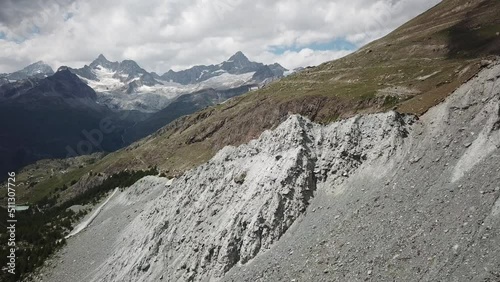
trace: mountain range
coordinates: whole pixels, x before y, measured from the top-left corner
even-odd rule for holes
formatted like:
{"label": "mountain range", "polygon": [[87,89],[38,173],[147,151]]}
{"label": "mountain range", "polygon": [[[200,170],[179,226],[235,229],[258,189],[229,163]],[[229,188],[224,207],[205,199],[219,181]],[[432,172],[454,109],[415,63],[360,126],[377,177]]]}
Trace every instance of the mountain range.
{"label": "mountain range", "polygon": [[37,62],[25,67],[21,70],[8,74],[0,74],[0,85],[14,81],[26,79],[31,78],[44,78],[48,76],[53,75],[54,73],[53,69],[42,61]]}
{"label": "mountain range", "polygon": [[198,83],[223,74],[226,73],[234,75],[239,75],[254,72],[252,79],[257,82],[262,82],[269,78],[278,77],[283,77],[285,71],[288,71],[277,63],[270,65],[265,65],[261,63],[251,62],[240,50],[226,61],[225,61],[217,65],[202,66],[195,66],[189,69],[177,72],[170,70],[161,76],[157,77],[158,78],[165,81],[174,82],[185,85]]}
{"label": "mountain range", "polygon": [[111,152],[121,148],[154,132],[182,115],[187,115],[211,105],[219,104],[230,98],[241,95],[270,81],[281,78],[285,69],[276,64],[269,66],[259,63],[251,62],[239,51],[227,61],[215,66],[199,66],[177,73],[178,77],[187,76],[199,68],[206,75],[189,84],[167,81],[157,75],[149,73],[132,60],[125,60],[121,62],[111,62],[101,54],[93,62],[79,69],[62,66],[54,73],[50,67],[42,62],[35,63],[17,72],[3,75],[4,83],[0,85],[0,114],[4,137],[0,143],[0,149],[5,156],[0,164],[1,169],[14,170],[40,159],[67,157],[70,150],[74,156],[75,146],[88,141],[84,133],[99,128],[99,123],[108,119],[114,126],[114,131],[105,135],[101,144],[90,146],[82,152],[86,154],[101,151]]}
{"label": "mountain range", "polygon": [[113,109],[128,110],[136,110],[149,113],[155,112],[164,108],[179,95],[187,94],[210,88],[218,90],[225,90],[246,85],[263,85],[269,82],[282,77],[287,70],[278,64],[267,65],[250,61],[242,52],[238,52],[227,60],[217,65],[211,65],[207,66],[201,65],[177,72],[171,70],[160,76],[153,72],[149,73],[132,60],[125,60],[121,62],[110,62],[102,53],[90,64],[78,69],[68,68],[71,72],[77,75],[98,93],[99,101]]}

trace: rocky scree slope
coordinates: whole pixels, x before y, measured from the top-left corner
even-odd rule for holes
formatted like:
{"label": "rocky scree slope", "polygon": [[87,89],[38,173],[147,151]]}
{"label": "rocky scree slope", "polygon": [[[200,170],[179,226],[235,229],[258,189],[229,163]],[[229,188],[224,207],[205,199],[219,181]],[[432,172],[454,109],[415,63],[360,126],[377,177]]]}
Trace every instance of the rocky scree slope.
{"label": "rocky scree slope", "polygon": [[[123,193],[140,200],[142,191],[164,191],[162,195],[147,203],[131,222],[111,234],[101,225],[87,231],[89,242],[78,241],[78,245],[95,243],[92,238],[115,237],[114,243],[104,245],[106,255],[88,269],[84,281],[210,281],[222,279],[226,281],[360,281],[386,281],[391,280],[414,281],[497,281],[500,276],[500,246],[500,64],[495,64],[461,87],[443,103],[435,107],[420,118],[393,112],[360,116],[325,126],[315,124],[295,114],[275,130],[264,132],[260,138],[238,147],[226,147],[207,163],[188,172],[168,186],[166,178],[144,178]],[[65,273],[66,265],[76,257],[68,256],[49,273]],[[70,239],[67,249],[71,250],[73,243]],[[120,222],[120,214],[112,214]]]}
{"label": "rocky scree slope", "polygon": [[[395,112],[353,119],[323,128],[299,116],[293,116],[274,131],[265,133],[257,140],[237,148],[227,147],[206,164],[189,172],[174,182],[172,186],[123,232],[115,252],[99,270],[94,281],[116,280],[153,281],[163,276],[172,281],[200,280],[207,277],[216,278],[220,277],[237,263],[245,263],[276,242],[305,211],[317,187],[317,178],[338,184],[363,163],[385,160],[395,153],[407,134],[406,127],[414,118],[400,116]],[[131,258],[130,253],[138,254]]]}
{"label": "rocky scree slope", "polygon": [[340,185],[317,185],[317,192],[307,211],[305,217],[268,252],[260,255],[248,264],[232,268],[222,281],[500,281],[500,141],[500,64],[481,71],[478,76],[461,87],[443,103],[433,108],[412,126],[402,149],[403,154],[397,153],[386,166],[360,168]]}

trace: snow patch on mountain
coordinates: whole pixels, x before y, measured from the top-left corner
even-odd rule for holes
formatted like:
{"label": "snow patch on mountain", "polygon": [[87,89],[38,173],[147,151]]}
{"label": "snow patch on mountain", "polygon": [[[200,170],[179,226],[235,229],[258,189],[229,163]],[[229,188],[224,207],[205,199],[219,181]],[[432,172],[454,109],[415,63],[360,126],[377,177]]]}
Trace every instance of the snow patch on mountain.
{"label": "snow patch on mountain", "polygon": [[[91,80],[80,76],[80,78],[96,91],[98,95],[98,102],[109,106],[113,109],[138,110],[151,113],[156,112],[166,107],[172,101],[180,95],[191,93],[205,89],[212,88],[219,90],[235,88],[252,82],[253,72],[237,75],[226,73],[195,84],[184,85],[177,83],[158,80],[161,84],[151,85],[142,85],[136,88],[134,92],[129,94],[125,93],[126,84],[116,77],[115,72],[98,65],[95,69],[97,80]],[[134,78],[126,83],[130,83],[140,78]]]}
{"label": "snow patch on mountain", "polygon": [[[121,62],[110,62],[102,54],[88,66],[78,69],[69,69],[76,74],[86,83],[96,91],[99,97],[98,102],[107,105],[112,109],[119,110],[137,110],[149,113],[154,113],[164,108],[178,96],[208,89],[223,90],[240,87],[244,85],[263,83],[268,83],[270,76],[274,78],[282,76],[284,68],[277,64],[268,66],[258,63],[251,62],[239,51],[231,58],[237,58],[214,66],[196,66],[188,70],[177,72],[169,71],[161,77],[155,73],[148,73],[133,61],[127,60]],[[255,76],[259,69],[263,75]],[[192,75],[198,76],[194,81]],[[262,72],[267,69],[268,73]]]}
{"label": "snow patch on mountain", "polygon": [[107,69],[101,66],[97,66],[94,70],[98,80],[92,80],[79,76],[79,77],[97,92],[104,92],[117,91],[124,86],[122,82],[118,79],[114,77],[115,72],[109,69]]}

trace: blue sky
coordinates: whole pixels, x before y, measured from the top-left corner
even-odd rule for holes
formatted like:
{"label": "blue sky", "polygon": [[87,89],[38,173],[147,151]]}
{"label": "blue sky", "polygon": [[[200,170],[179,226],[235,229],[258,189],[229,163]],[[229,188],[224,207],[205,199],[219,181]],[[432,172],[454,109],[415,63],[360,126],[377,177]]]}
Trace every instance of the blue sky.
{"label": "blue sky", "polygon": [[74,14],[70,12],[63,15],[64,22],[65,21],[67,21],[71,19],[74,15]]}

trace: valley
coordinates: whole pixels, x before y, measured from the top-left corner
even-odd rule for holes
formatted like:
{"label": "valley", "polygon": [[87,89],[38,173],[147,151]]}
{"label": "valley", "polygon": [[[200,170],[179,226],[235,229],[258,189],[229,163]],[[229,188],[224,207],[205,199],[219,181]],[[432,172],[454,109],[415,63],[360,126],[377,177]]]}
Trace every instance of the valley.
{"label": "valley", "polygon": [[[266,65],[249,61],[245,55],[240,52],[218,66],[207,66],[213,73],[209,75],[208,69],[203,71],[206,78],[200,78],[192,84],[184,84],[156,79],[133,61],[110,62],[102,54],[88,66],[78,69],[74,69],[63,66],[51,74],[41,62],[31,65],[21,72],[31,74],[44,74],[43,78],[25,76],[0,86],[1,116],[4,137],[0,145],[0,149],[6,156],[0,164],[0,168],[7,170],[15,170],[41,159],[54,159],[72,157],[100,152],[113,152],[151,134],[179,117],[193,113],[206,107],[222,103],[229,99],[263,86],[266,80],[280,78],[286,69],[282,68],[265,76],[253,77],[261,68],[268,69]],[[48,140],[40,145],[36,140]],[[109,130],[101,130],[104,123]],[[92,132],[98,136],[90,136],[89,132]]]}

